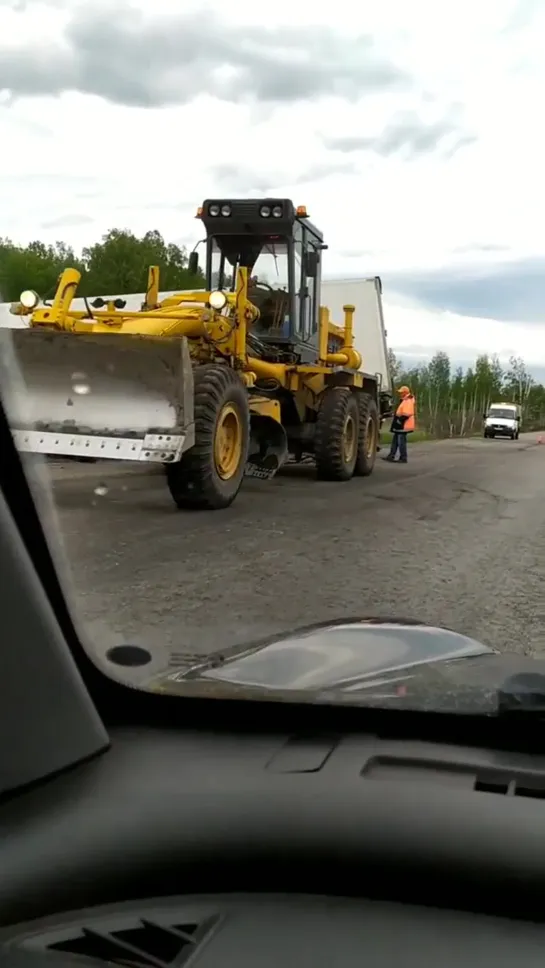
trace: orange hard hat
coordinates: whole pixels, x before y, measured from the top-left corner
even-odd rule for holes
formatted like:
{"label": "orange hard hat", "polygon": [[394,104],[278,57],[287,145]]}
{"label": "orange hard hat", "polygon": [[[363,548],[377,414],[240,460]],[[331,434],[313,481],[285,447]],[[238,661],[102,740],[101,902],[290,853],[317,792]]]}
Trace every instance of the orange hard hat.
{"label": "orange hard hat", "polygon": [[408,395],[410,395],[410,388],[405,385],[404,385],[399,388],[397,392],[401,395],[403,396]]}

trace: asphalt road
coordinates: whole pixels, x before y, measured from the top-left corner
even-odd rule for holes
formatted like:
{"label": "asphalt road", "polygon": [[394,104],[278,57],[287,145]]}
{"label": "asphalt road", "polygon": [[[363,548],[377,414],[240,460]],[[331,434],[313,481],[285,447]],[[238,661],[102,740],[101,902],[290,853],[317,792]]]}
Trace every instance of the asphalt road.
{"label": "asphalt road", "polygon": [[202,654],[310,622],[357,615],[399,615],[448,626],[498,648],[534,654],[545,650],[545,450],[536,434],[526,434],[519,441],[475,439],[411,445],[409,465],[390,465],[379,460],[372,478],[337,484],[315,482],[311,468],[292,467],[269,483],[247,481],[234,506],[223,512],[179,513],[172,504],[160,470],[122,465],[52,464],[50,471],[59,527],[70,565],[74,607],[87,636],[100,656],[110,645],[124,642],[148,644],[163,665],[165,652]]}

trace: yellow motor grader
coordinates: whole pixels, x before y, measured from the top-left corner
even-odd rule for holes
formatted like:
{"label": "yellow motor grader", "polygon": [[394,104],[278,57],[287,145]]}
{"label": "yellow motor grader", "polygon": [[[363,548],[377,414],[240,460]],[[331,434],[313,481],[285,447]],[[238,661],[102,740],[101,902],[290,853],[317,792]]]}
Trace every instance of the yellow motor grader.
{"label": "yellow motor grader", "polygon": [[[54,298],[46,305],[33,291],[25,291],[10,311],[27,319],[28,327],[0,331],[0,338],[10,340],[23,378],[8,404],[16,445],[21,451],[84,458],[162,462],[172,498],[179,508],[221,509],[233,503],[245,476],[270,479],[288,458],[314,457],[318,478],[337,481],[372,474],[379,437],[379,382],[376,375],[365,373],[353,339],[354,306],[344,305],[344,325],[334,325],[320,299],[323,235],[310,221],[305,210],[286,199],[268,198],[250,200],[210,199],[197,211],[206,231],[205,291],[180,292],[159,297],[159,268],[150,266],[144,303],[130,311],[122,298],[97,298],[74,309],[80,272],[68,267],[61,275]],[[198,271],[198,250],[191,253],[189,269]]]}

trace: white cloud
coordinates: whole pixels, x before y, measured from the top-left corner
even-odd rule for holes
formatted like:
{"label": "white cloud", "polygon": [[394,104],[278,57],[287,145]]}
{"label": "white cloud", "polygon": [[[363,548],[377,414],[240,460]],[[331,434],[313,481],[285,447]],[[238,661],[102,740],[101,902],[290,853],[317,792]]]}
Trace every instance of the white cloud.
{"label": "white cloud", "polygon": [[545,6],[528,0],[451,0],[434,5],[427,0],[385,0],[380,4],[338,0],[333,7],[306,0],[279,0],[266,10],[234,0],[227,8],[214,0],[207,5],[171,0],[135,1],[131,13],[121,0],[91,4],[0,0],[0,202],[4,234],[18,241],[63,239],[79,248],[116,225],[140,232],[157,227],[167,238],[191,245],[200,235],[192,213],[203,198],[220,192],[271,191],[303,204],[327,235],[326,272],[330,275],[382,275],[392,345],[465,349],[470,358],[476,350],[516,351],[545,362],[545,338],[537,324],[523,326],[524,307],[504,323],[410,308],[387,290],[389,275],[420,271],[545,257],[544,141],[540,129],[541,93],[545,85]]}
{"label": "white cloud", "polygon": [[386,300],[385,305],[389,343],[404,362],[409,365],[413,360],[419,361],[439,350],[447,352],[453,362],[464,364],[472,364],[478,354],[496,355],[502,364],[507,364],[511,356],[521,356],[532,364],[545,365],[545,327],[539,328],[522,324],[511,324],[491,319],[474,318],[446,312],[441,313]]}

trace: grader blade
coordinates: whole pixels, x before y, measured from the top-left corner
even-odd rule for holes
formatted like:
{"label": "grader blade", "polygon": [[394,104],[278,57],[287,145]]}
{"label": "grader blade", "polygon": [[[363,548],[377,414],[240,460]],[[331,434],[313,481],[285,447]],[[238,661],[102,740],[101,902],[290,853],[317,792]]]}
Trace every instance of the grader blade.
{"label": "grader blade", "polygon": [[[194,444],[193,379],[186,339],[151,338],[113,333],[70,333],[30,328],[0,330],[0,356],[3,360],[2,386],[8,415],[17,448],[24,452],[91,458],[171,463],[179,460],[183,452]],[[6,361],[11,358],[14,364],[6,375]]]}
{"label": "grader blade", "polygon": [[250,442],[248,458],[245,469],[245,476],[266,480],[271,479],[288,459],[288,444],[285,430],[279,422],[271,417],[254,412],[251,408]]}

